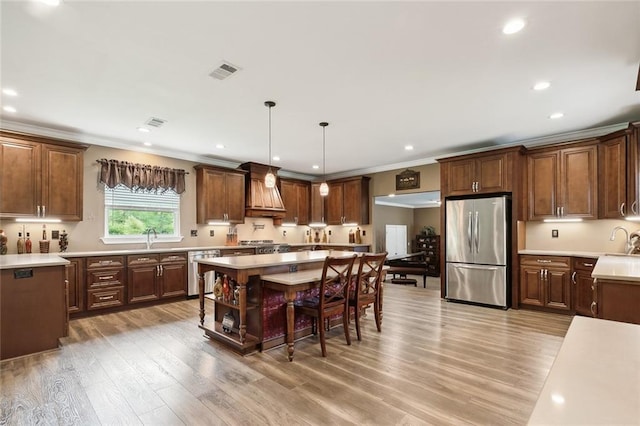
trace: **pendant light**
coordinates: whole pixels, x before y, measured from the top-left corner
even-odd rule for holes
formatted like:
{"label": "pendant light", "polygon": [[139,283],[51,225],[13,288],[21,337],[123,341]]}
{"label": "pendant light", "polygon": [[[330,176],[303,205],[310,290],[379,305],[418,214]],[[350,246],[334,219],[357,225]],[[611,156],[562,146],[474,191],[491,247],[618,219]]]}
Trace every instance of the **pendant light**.
{"label": "pendant light", "polygon": [[276,178],[272,171],[271,166],[272,157],[271,150],[271,108],[275,106],[275,102],[271,101],[267,101],[263,104],[269,108],[269,162],[269,168],[267,173],[265,176],[265,184],[266,188],[274,188],[276,183]]}
{"label": "pendant light", "polygon": [[330,124],[326,122],[322,122],[318,124],[323,128],[323,181],[319,188],[320,195],[323,197],[327,196],[329,193],[329,188],[325,178],[326,170],[325,171],[326,152],[326,148],[325,133],[326,127]]}

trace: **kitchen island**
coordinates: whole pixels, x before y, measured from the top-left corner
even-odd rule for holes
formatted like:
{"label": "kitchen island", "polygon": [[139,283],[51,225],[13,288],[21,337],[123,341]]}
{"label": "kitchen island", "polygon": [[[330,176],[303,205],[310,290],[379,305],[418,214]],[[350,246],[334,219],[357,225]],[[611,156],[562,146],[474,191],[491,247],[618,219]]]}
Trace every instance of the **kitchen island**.
{"label": "kitchen island", "polygon": [[591,309],[593,316],[604,319],[640,324],[640,255],[606,255],[599,257],[592,274],[593,279],[593,300]]}
{"label": "kitchen island", "polygon": [[7,359],[57,348],[59,343],[59,339],[67,334],[68,326],[68,315],[66,299],[66,275],[65,266],[70,262],[54,254],[22,254],[0,256],[0,359]]}
{"label": "kitchen island", "polygon": [[[286,309],[293,309],[293,301],[284,301],[284,295],[262,287],[260,275],[283,273],[321,268],[327,256],[345,258],[353,256],[354,252],[325,250],[232,257],[208,258],[198,260],[200,315],[200,328],[204,330],[206,336],[223,342],[239,352],[245,353],[276,345],[267,343],[268,339],[284,344],[284,335],[280,336],[272,330],[286,330]],[[226,278],[230,286],[235,287],[234,297],[219,297],[204,294],[204,274],[209,271],[215,271],[222,279]],[[205,322],[205,299],[214,301],[213,321]],[[294,333],[307,326],[303,323],[296,323]]]}

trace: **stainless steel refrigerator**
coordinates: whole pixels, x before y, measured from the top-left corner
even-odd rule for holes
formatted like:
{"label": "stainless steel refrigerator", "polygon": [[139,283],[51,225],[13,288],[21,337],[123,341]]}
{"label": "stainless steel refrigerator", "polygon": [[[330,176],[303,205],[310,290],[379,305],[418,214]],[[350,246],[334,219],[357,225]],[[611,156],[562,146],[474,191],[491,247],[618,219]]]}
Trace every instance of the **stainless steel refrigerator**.
{"label": "stainless steel refrigerator", "polygon": [[446,225],[446,299],[490,305],[505,308],[509,307],[508,275],[509,267],[509,247],[510,199],[506,196],[499,197],[447,200],[445,213]]}

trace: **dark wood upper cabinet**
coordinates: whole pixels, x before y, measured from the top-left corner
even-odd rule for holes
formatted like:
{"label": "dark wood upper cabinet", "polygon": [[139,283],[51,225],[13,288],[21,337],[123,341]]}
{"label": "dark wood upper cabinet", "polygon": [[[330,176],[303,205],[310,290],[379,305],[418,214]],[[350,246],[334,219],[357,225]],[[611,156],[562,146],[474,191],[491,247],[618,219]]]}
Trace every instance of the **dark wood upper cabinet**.
{"label": "dark wood upper cabinet", "polygon": [[528,220],[534,220],[568,218],[596,219],[598,202],[597,181],[598,159],[597,141],[593,139],[574,144],[564,145],[562,149],[557,147],[532,150],[527,154],[528,213]]}
{"label": "dark wood upper cabinet", "polygon": [[280,179],[280,192],[286,211],[283,223],[293,223],[299,225],[308,225],[310,218],[310,182],[287,179]]}
{"label": "dark wood upper cabinet", "polygon": [[326,214],[325,209],[326,198],[320,195],[320,183],[311,183],[310,194],[310,223],[324,223]]}
{"label": "dark wood upper cabinet", "polygon": [[512,192],[514,184],[514,167],[519,164],[523,147],[518,147],[495,150],[487,153],[482,153],[439,159],[441,170],[441,190],[443,197],[476,194],[484,194],[504,192]]}
{"label": "dark wood upper cabinet", "polygon": [[599,217],[603,219],[619,219],[627,217],[640,215],[639,177],[640,173],[639,154],[640,123],[634,123],[626,129],[600,138],[598,165],[599,169]]}
{"label": "dark wood upper cabinet", "polygon": [[206,224],[211,221],[235,223],[243,223],[245,211],[245,176],[246,172],[242,171],[202,165],[194,166],[196,173],[196,215],[198,224]]}
{"label": "dark wood upper cabinet", "polygon": [[83,216],[83,168],[85,145],[2,131],[0,135],[1,146],[0,153],[0,217],[5,218],[32,217],[54,217],[66,221],[81,221]]}
{"label": "dark wood upper cabinet", "polygon": [[369,224],[369,184],[370,178],[361,176],[358,177],[328,182],[329,188],[329,193],[325,200],[326,204],[326,220],[328,225],[340,225],[346,223]]}

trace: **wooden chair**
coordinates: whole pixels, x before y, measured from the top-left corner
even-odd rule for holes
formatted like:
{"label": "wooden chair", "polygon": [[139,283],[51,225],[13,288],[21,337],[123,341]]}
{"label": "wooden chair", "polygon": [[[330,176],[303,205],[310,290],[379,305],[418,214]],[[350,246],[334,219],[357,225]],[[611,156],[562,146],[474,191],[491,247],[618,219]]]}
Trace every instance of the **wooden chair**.
{"label": "wooden chair", "polygon": [[361,340],[360,317],[365,307],[373,304],[375,320],[378,332],[381,332],[381,292],[383,267],[387,252],[379,254],[366,254],[361,257],[358,269],[355,289],[350,296],[349,303],[349,307],[353,307],[355,312],[355,320],[357,336],[358,340]]}
{"label": "wooden chair", "polygon": [[348,324],[349,320],[348,309],[349,292],[354,262],[357,256],[355,253],[351,258],[339,258],[327,257],[324,263],[318,296],[299,300],[295,304],[296,315],[303,314],[313,317],[313,331],[315,335],[319,330],[322,356],[326,358],[325,328],[324,323],[333,315],[342,314],[344,331],[347,344],[351,344]]}

